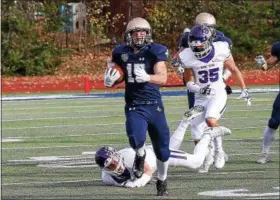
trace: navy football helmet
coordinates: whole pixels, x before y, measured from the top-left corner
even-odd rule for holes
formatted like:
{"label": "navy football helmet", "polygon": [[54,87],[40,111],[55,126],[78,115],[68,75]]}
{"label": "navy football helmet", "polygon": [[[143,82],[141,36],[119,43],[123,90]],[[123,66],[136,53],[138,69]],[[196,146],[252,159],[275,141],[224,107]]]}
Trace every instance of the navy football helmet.
{"label": "navy football helmet", "polygon": [[191,30],[189,34],[188,42],[189,46],[193,52],[195,56],[199,59],[201,59],[209,55],[212,49],[212,34],[210,30],[207,26],[203,25],[195,25]]}
{"label": "navy football helmet", "polygon": [[124,161],[119,153],[112,147],[108,146],[103,146],[105,147],[102,147],[96,152],[95,157],[95,161],[98,166],[103,170],[111,174],[116,175],[120,175],[124,172],[125,168],[125,166]]}

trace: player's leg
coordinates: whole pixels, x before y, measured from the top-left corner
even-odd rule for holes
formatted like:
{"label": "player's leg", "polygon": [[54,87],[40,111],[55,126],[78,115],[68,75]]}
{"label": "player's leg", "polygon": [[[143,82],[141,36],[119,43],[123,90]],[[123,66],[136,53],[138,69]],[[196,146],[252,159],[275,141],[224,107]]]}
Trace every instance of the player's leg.
{"label": "player's leg", "polygon": [[130,107],[126,106],[125,110],[126,118],[126,132],[129,139],[130,146],[135,150],[136,154],[134,162],[134,175],[138,178],[140,178],[144,172],[144,163],[146,154],[145,149],[146,134],[148,125],[146,120],[143,116],[138,110],[138,107]]}
{"label": "player's leg", "polygon": [[184,115],[180,123],[172,135],[170,139],[170,148],[175,149],[179,149],[184,138],[185,133],[192,120],[203,113],[204,111],[205,110],[203,106],[194,106],[194,107],[184,113]]}
{"label": "player's leg", "polygon": [[[221,91],[223,92],[219,93],[219,96],[213,97],[209,102],[207,108],[208,108],[205,115],[207,125],[209,126],[207,127],[217,127],[219,126],[218,121],[224,112],[226,108],[226,104],[227,96],[225,91]],[[221,168],[224,166],[225,162],[224,153],[225,155],[222,145],[222,138],[220,137],[218,137],[214,139],[215,157],[215,167],[217,168]]]}
{"label": "player's leg", "polygon": [[280,122],[280,93],[279,93],[276,98],[274,102],[271,117],[269,120],[268,125],[265,129],[263,135],[263,141],[262,154],[258,161],[257,162],[261,164],[264,164],[270,161],[271,161],[271,157],[269,154],[270,147],[272,146],[272,142],[275,140],[276,134],[276,130],[278,129]]}
{"label": "player's leg", "polygon": [[190,109],[194,106],[195,102],[195,94],[194,93],[189,91],[190,90],[187,90],[187,94],[188,100],[189,109]]}
{"label": "player's leg", "polygon": [[152,116],[150,119],[148,126],[148,132],[152,142],[153,147],[157,160],[158,178],[156,186],[157,188],[157,195],[159,196],[163,196],[168,194],[167,189],[167,179],[168,163],[170,154],[169,145],[170,134],[169,133],[169,129],[164,112],[164,109],[162,105],[152,105],[151,108],[151,112]]}
{"label": "player's leg", "polygon": [[214,138],[231,134],[230,130],[224,127],[216,127],[214,128],[208,128],[205,130],[203,135],[199,143],[195,146],[194,153],[195,154],[192,154],[186,153],[180,150],[170,149],[170,154],[169,165],[172,166],[179,166],[186,167],[194,169],[201,167],[206,157],[209,153],[213,146],[209,145]]}

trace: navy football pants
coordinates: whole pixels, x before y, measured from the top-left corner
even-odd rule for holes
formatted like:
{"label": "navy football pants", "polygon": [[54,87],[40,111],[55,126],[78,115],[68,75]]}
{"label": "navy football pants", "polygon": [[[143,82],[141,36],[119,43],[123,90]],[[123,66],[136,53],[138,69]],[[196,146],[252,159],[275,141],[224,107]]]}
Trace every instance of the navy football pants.
{"label": "navy football pants", "polygon": [[169,130],[164,112],[163,106],[158,104],[150,104],[148,105],[143,105],[131,106],[127,105],[125,106],[126,124],[126,129],[127,135],[129,139],[130,146],[134,149],[142,147],[146,141],[146,135],[147,130],[151,139],[154,150],[156,156],[160,161],[164,162],[168,160],[170,155],[169,147],[169,143],[170,135]]}
{"label": "navy football pants", "polygon": [[189,107],[190,110],[193,106],[194,108],[195,98],[195,94],[194,93],[189,91],[190,90],[187,90],[187,94]]}

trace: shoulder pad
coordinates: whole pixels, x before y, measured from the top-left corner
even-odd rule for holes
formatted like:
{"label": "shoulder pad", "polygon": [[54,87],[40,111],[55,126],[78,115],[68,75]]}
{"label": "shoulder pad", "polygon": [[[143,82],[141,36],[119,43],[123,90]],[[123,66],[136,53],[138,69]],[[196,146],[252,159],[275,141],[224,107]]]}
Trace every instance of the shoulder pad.
{"label": "shoulder pad", "polygon": [[125,44],[121,44],[121,45],[116,46],[114,49],[112,54],[115,55],[113,54],[117,54],[123,52],[124,50],[127,46]]}
{"label": "shoulder pad", "polygon": [[153,42],[150,46],[150,50],[149,48],[150,53],[156,57],[158,59],[156,60],[167,61],[168,59],[168,50],[166,46],[160,44],[154,43]]}

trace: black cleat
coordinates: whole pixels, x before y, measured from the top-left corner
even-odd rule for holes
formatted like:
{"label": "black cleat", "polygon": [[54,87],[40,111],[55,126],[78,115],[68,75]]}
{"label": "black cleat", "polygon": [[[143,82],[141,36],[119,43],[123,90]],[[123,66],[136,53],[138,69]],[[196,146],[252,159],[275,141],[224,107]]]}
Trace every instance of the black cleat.
{"label": "black cleat", "polygon": [[167,188],[167,180],[161,181],[162,180],[157,180],[156,186],[157,190],[157,196],[166,196],[168,195]]}
{"label": "black cleat", "polygon": [[142,157],[136,154],[134,162],[134,168],[133,172],[136,178],[138,178],[142,177],[142,176],[144,172],[144,166],[146,154],[146,151],[143,157],[142,155]]}

